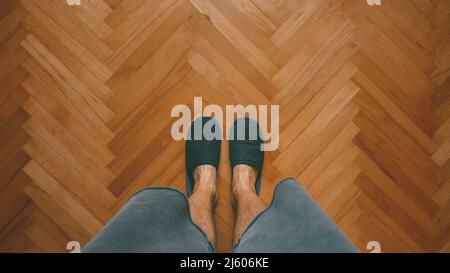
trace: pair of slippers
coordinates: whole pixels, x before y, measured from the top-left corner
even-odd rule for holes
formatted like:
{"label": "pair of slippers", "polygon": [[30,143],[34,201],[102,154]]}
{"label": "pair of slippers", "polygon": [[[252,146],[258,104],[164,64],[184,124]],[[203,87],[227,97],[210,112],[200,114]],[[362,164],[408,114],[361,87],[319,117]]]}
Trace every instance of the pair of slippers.
{"label": "pair of slippers", "polygon": [[[220,127],[217,121],[210,117],[199,117],[192,122],[189,129],[185,150],[186,160],[186,168],[187,196],[192,195],[195,184],[193,173],[196,167],[204,164],[212,165],[218,170],[220,158],[221,144],[221,134]],[[230,129],[229,148],[231,171],[235,165],[242,164],[249,165],[257,169],[258,173],[255,185],[256,193],[259,194],[260,188],[264,154],[261,148],[263,142],[259,124],[255,121],[247,117],[236,120]]]}

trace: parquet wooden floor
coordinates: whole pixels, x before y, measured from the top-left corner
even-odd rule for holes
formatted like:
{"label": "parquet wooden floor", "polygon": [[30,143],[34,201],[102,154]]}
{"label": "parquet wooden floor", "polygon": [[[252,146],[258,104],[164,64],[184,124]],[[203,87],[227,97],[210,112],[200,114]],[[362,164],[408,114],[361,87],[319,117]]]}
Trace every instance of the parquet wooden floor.
{"label": "parquet wooden floor", "polygon": [[[81,6],[68,6],[64,0],[0,0],[0,252],[64,252],[68,241],[77,240],[83,245],[112,217],[134,191],[149,185],[169,185],[185,190],[183,142],[172,141],[170,109],[176,104],[193,104],[193,96],[202,96],[206,104],[280,104],[280,148],[267,155],[261,196],[269,204],[276,181],[286,176],[296,176],[363,253],[369,241],[379,241],[384,252],[450,252],[450,0],[381,0],[381,6],[370,6],[363,0],[86,0],[81,0]],[[229,169],[225,143],[220,173],[219,200],[216,216],[219,252],[230,250],[233,219],[229,191]]]}

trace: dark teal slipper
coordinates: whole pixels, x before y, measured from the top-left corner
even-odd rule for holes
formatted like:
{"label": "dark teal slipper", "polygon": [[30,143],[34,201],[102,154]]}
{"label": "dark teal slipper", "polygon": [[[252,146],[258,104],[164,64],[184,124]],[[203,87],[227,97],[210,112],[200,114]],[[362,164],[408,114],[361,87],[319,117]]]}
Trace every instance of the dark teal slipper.
{"label": "dark teal slipper", "polygon": [[188,196],[192,195],[195,183],[193,176],[193,172],[197,166],[206,164],[215,166],[218,169],[220,157],[221,143],[221,131],[218,122],[214,119],[210,117],[199,117],[192,122],[190,126],[186,143],[185,150],[186,172],[186,190]]}
{"label": "dark teal slipper", "polygon": [[231,171],[235,165],[240,164],[250,165],[258,170],[258,175],[256,179],[255,188],[257,194],[259,195],[260,190],[264,156],[264,152],[261,148],[263,142],[262,133],[258,123],[250,118],[247,117],[236,120],[230,129],[229,151]]}

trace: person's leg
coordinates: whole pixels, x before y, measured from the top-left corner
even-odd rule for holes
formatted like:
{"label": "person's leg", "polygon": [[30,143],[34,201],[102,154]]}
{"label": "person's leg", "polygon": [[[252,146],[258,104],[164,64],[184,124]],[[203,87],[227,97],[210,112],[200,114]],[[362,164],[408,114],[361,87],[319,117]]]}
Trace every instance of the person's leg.
{"label": "person's leg", "polygon": [[[186,191],[189,198],[190,212],[193,222],[205,232],[211,244],[215,245],[215,231],[213,219],[213,213],[217,198],[216,194],[217,170],[219,166],[221,146],[220,127],[218,122],[213,118],[204,116],[195,119],[191,124],[189,130],[185,148],[186,170]],[[195,134],[201,133],[200,136]]]}
{"label": "person's leg", "polygon": [[233,252],[237,253],[256,252],[276,253],[295,252],[356,252],[357,250],[339,229],[339,227],[334,223],[311,197],[303,187],[294,178],[289,178],[280,182],[275,189],[272,202],[267,209],[256,215],[249,224],[236,242],[233,248]]}
{"label": "person's leg", "polygon": [[184,194],[177,189],[166,187],[149,187],[141,190],[134,194],[125,205],[89,243],[81,251],[87,253],[92,252],[148,252],[152,253],[157,252],[178,252],[189,253],[196,252],[205,253],[214,251],[214,247],[210,243],[205,232],[193,223],[190,213],[188,201]]}
{"label": "person's leg", "polygon": [[259,214],[266,208],[266,206],[256,193],[255,187],[255,183],[257,175],[258,174],[256,169],[248,165],[238,164],[233,167],[232,188],[232,194],[237,213],[235,226],[233,240],[236,243],[244,231],[255,218]]}
{"label": "person's leg", "polygon": [[194,189],[192,194],[189,198],[190,211],[193,222],[201,228],[207,235],[211,243],[215,246],[215,229],[213,219],[213,213],[217,198],[216,192],[217,172],[216,168],[212,165],[201,165],[195,168],[193,178],[194,176],[195,184]]}
{"label": "person's leg", "polygon": [[242,252],[352,252],[356,250],[332,220],[324,213],[298,182],[293,179],[285,179],[277,185],[272,202],[268,209],[258,196],[263,168],[264,153],[261,149],[262,140],[260,130],[257,138],[252,140],[251,131],[256,122],[248,118],[236,120],[231,129],[229,145],[230,149],[230,163],[232,167],[232,191],[237,211],[236,223],[234,233],[234,243],[233,252],[237,253]]}

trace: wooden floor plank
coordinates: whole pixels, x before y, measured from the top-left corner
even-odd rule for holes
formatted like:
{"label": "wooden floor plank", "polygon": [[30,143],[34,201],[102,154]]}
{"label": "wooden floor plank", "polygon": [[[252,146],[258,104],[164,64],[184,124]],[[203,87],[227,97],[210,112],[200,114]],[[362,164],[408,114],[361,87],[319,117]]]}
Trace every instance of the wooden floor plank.
{"label": "wooden floor plank", "polygon": [[[296,177],[322,208],[339,226],[360,251],[368,253],[367,242],[379,241],[383,252],[450,252],[450,246],[450,38],[450,2],[446,0],[383,0],[382,5],[371,6],[360,0],[229,0],[204,0],[134,1],[112,0],[83,1],[81,6],[69,6],[62,0],[40,1],[36,0],[0,1],[0,199],[0,252],[66,252],[67,241],[79,241],[82,247],[113,217],[136,191],[148,186],[170,186],[186,192],[184,142],[174,140],[171,135],[173,105],[182,104],[193,110],[194,97],[202,97],[203,106],[214,104],[224,109],[229,105],[279,105],[280,145],[276,151],[266,152],[260,197],[264,204],[270,204],[277,183],[285,177]],[[215,212],[217,252],[230,252],[232,245],[235,216],[230,189],[228,142],[223,141],[218,179],[218,201]],[[226,123],[222,122],[223,133],[227,133]]]}

